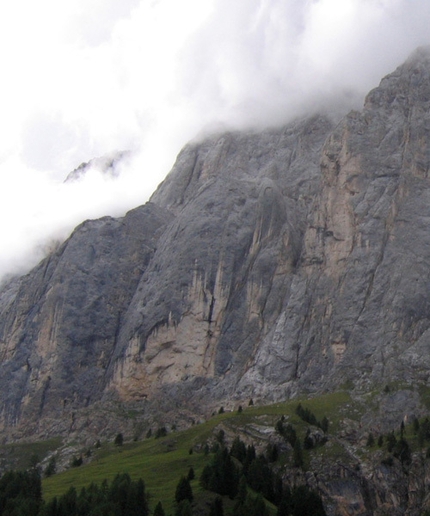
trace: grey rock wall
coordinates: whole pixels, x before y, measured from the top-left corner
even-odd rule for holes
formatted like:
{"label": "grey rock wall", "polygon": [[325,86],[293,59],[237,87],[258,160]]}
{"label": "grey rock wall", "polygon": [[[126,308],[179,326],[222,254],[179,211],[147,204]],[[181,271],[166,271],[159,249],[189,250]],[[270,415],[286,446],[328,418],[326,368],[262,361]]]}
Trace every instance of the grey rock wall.
{"label": "grey rock wall", "polygon": [[282,399],[299,393],[329,391],[345,384],[365,389],[388,382],[427,382],[430,369],[429,339],[430,317],[430,181],[428,175],[430,164],[430,56],[421,49],[369,94],[362,112],[352,112],[337,124],[327,116],[316,115],[281,128],[252,133],[226,133],[186,145],[171,172],[153,195],[150,202],[119,219],[106,218],[83,223],[63,245],[26,276],[4,287],[0,293],[0,429],[5,434],[67,433],[77,428],[76,419],[111,403],[137,404],[152,413],[178,409],[199,413],[226,400],[242,400],[252,397],[267,401]]}

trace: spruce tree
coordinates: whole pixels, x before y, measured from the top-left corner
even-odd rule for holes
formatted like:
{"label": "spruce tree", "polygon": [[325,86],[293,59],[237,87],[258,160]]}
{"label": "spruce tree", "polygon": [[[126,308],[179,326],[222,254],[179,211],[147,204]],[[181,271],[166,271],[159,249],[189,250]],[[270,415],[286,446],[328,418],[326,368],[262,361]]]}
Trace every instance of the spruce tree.
{"label": "spruce tree", "polygon": [[224,516],[223,503],[222,498],[218,496],[211,502],[210,507],[209,516]]}
{"label": "spruce tree", "polygon": [[189,500],[187,501],[192,502],[193,498],[193,495],[191,486],[189,481],[187,477],[183,476],[182,476],[176,488],[175,497],[175,499],[178,504],[184,500]]}
{"label": "spruce tree", "polygon": [[154,510],[153,516],[165,516],[165,513],[161,502],[159,501],[156,506]]}
{"label": "spruce tree", "polygon": [[184,499],[179,503],[175,513],[175,516],[192,516],[192,509],[190,501],[188,499]]}
{"label": "spruce tree", "polygon": [[124,440],[123,435],[122,433],[118,433],[116,437],[115,436],[114,444],[117,446],[122,446]]}
{"label": "spruce tree", "polygon": [[301,468],[303,465],[303,454],[301,445],[299,439],[296,439],[296,440],[293,451],[293,466]]}

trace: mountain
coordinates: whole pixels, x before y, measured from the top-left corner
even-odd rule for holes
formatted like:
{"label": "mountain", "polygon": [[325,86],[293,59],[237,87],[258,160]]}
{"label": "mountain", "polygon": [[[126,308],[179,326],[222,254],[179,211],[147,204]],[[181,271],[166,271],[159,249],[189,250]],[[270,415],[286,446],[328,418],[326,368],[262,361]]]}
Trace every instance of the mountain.
{"label": "mountain", "polygon": [[[284,127],[255,132],[230,132],[190,143],[181,151],[172,170],[147,203],[117,220],[109,217],[82,223],[65,243],[26,275],[2,287],[0,301],[0,432],[7,439],[56,435],[113,435],[120,422],[128,428],[167,418],[172,412],[189,421],[223,406],[233,406],[252,399],[263,403],[346,388],[358,393],[394,384],[399,394],[375,416],[385,425],[424,410],[417,386],[426,386],[429,378],[430,278],[430,141],[430,50],[420,49],[367,95],[362,112],[351,112],[339,122],[320,114],[297,120]],[[415,386],[406,397],[401,385]]]}
{"label": "mountain", "polygon": [[132,154],[131,151],[122,151],[118,152],[114,152],[101,157],[95,158],[87,162],[81,163],[78,167],[68,174],[64,182],[73,182],[81,180],[91,169],[96,169],[102,174],[107,177],[114,178],[118,177],[121,172],[117,169],[118,165],[126,163],[130,158]]}

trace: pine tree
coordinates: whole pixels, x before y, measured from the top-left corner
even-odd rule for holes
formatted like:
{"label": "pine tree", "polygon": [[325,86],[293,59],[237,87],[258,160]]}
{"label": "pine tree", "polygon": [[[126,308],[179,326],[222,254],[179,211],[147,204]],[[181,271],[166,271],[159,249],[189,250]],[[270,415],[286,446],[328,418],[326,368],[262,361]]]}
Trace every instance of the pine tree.
{"label": "pine tree", "polygon": [[179,503],[175,513],[175,516],[192,516],[192,509],[190,501],[188,499],[184,499],[186,500],[183,500]]}
{"label": "pine tree", "polygon": [[292,512],[293,507],[292,504],[292,494],[290,489],[287,485],[287,487],[283,489],[282,499],[281,500],[278,506],[277,516],[289,516]]}
{"label": "pine tree", "polygon": [[416,417],[414,417],[413,422],[413,431],[415,435],[417,434],[420,428],[420,424],[418,418]]}
{"label": "pine tree", "polygon": [[191,486],[189,481],[187,477],[183,476],[182,476],[176,488],[175,497],[175,499],[178,504],[184,500],[189,500],[187,501],[192,502],[193,498],[193,495]]}
{"label": "pine tree", "polygon": [[49,461],[49,462],[44,472],[44,476],[48,478],[56,473],[56,458],[54,455]]}
{"label": "pine tree", "polygon": [[159,501],[156,506],[154,510],[153,516],[165,516],[165,513],[162,505],[160,501]]}
{"label": "pine tree", "polygon": [[301,445],[299,439],[296,439],[296,440],[293,451],[293,466],[301,468],[303,465],[303,454]]}
{"label": "pine tree", "polygon": [[246,447],[243,441],[237,436],[236,436],[232,443],[232,445],[230,451],[230,455],[238,460],[243,464],[246,458]]}
{"label": "pine tree", "polygon": [[119,432],[115,438],[114,443],[117,446],[122,446],[123,444],[124,439],[123,438],[123,434]]}
{"label": "pine tree", "polygon": [[224,516],[223,503],[222,498],[218,496],[211,502],[210,507],[209,516]]}
{"label": "pine tree", "polygon": [[324,416],[320,424],[320,426],[324,433],[327,433],[329,428],[329,421],[326,416]]}
{"label": "pine tree", "polygon": [[295,488],[292,494],[292,508],[293,506],[292,515],[295,516],[327,516],[323,506],[322,501],[319,495],[310,490],[307,486],[300,486]]}
{"label": "pine tree", "polygon": [[193,467],[190,467],[188,473],[187,477],[189,481],[192,481],[195,477],[195,473]]}

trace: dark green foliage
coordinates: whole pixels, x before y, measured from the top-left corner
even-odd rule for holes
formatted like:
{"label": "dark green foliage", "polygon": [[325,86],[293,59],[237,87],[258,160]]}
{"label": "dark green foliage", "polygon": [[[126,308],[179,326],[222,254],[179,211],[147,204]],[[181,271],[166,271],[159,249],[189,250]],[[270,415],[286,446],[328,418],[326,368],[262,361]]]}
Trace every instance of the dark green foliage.
{"label": "dark green foliage", "polygon": [[247,452],[245,444],[241,440],[238,436],[236,436],[232,443],[232,445],[230,451],[231,456],[235,458],[242,463],[245,461]]}
{"label": "dark green foliage", "polygon": [[224,407],[220,407],[219,412],[218,410],[218,414],[223,414],[224,412]]}
{"label": "dark green foliage", "polygon": [[367,439],[366,446],[370,447],[374,446],[375,442],[375,440],[373,434],[370,432]]}
{"label": "dark green foliage", "polygon": [[224,444],[225,434],[224,430],[222,429],[220,429],[217,434],[216,439],[219,444]]}
{"label": "dark green foliage", "polygon": [[32,454],[29,460],[29,467],[32,469],[36,469],[40,461],[40,459],[38,455],[36,454]]}
{"label": "dark green foliage", "polygon": [[239,482],[237,495],[236,498],[236,505],[242,505],[245,503],[247,496],[247,483],[246,479],[244,475],[242,475]]}
{"label": "dark green foliage", "polygon": [[267,515],[267,511],[265,503],[262,495],[258,494],[256,498],[254,498],[252,506],[250,509],[251,510],[247,513],[253,516],[263,516]]}
{"label": "dark green foliage", "polygon": [[223,504],[222,499],[222,498],[218,496],[211,502],[210,507],[209,516],[224,516]]}
{"label": "dark green foliage", "polygon": [[428,418],[427,418],[420,424],[418,432],[418,442],[420,447],[423,447],[425,442],[430,440],[430,422]]}
{"label": "dark green foliage", "polygon": [[56,516],[65,516],[72,515],[76,514],[77,510],[77,493],[75,488],[71,487],[64,495],[59,498]]}
{"label": "dark green foliage", "polygon": [[327,433],[329,428],[329,421],[325,415],[321,421],[320,426],[324,433]]}
{"label": "dark green foliage", "polygon": [[256,451],[254,446],[253,445],[249,445],[246,449],[246,454],[245,459],[246,460],[242,461],[243,467],[243,474],[246,475],[248,471],[249,467],[253,460],[255,460],[256,456]]}
{"label": "dark green foliage", "polygon": [[417,435],[420,428],[420,424],[418,418],[414,417],[412,425],[413,427],[413,431],[414,435]]}
{"label": "dark green foliage", "polygon": [[152,430],[151,428],[147,431],[146,436],[146,438],[148,438],[152,437]]}
{"label": "dark green foliage", "polygon": [[254,404],[252,397],[249,402],[249,406],[253,406]]}
{"label": "dark green foliage", "polygon": [[378,443],[378,447],[382,447],[383,445],[384,440],[383,435],[380,435],[378,438],[377,445]]}
{"label": "dark green foliage", "polygon": [[243,409],[241,405],[239,405],[238,410],[239,415],[241,412],[242,414]]}
{"label": "dark green foliage", "polygon": [[284,491],[284,487],[282,477],[280,473],[279,472],[275,474],[273,490],[273,498],[272,502],[277,506],[280,504],[283,497]]}
{"label": "dark green foliage", "polygon": [[[141,478],[137,482],[132,482],[128,474],[117,475],[110,486],[105,480],[100,487],[94,483],[83,489],[77,494],[76,489],[72,487],[60,498],[56,498],[45,504],[39,516],[149,516],[147,501],[144,484]],[[157,516],[163,516],[162,513]]]}
{"label": "dark green foliage", "polygon": [[249,467],[247,475],[247,480],[250,487],[255,491],[264,495],[264,497],[271,501],[274,501],[274,474],[268,463],[267,459],[263,455],[259,455],[256,459],[253,460]]}
{"label": "dark green foliage", "polygon": [[114,440],[114,444],[117,446],[122,446],[124,440],[123,435],[122,433],[118,433]]}
{"label": "dark green foliage", "polygon": [[405,438],[402,437],[401,439],[397,441],[393,449],[393,455],[400,460],[403,465],[409,465],[411,462],[411,451],[408,443]]}
{"label": "dark green foliage", "polygon": [[44,475],[45,477],[49,477],[55,474],[56,472],[56,458],[54,455],[49,461],[49,462],[46,468],[45,467]]}
{"label": "dark green foliage", "polygon": [[165,437],[167,434],[167,430],[165,426],[158,428],[155,434],[155,438],[157,439],[163,437]]}
{"label": "dark green foliage", "polygon": [[309,450],[313,448],[314,447],[314,443],[311,437],[310,436],[310,430],[308,427],[304,440],[304,449]]}
{"label": "dark green foliage", "polygon": [[192,516],[192,509],[190,501],[186,499],[187,500],[184,500],[179,503],[175,513],[175,516]]}
{"label": "dark green foliage", "polygon": [[233,516],[264,516],[268,515],[264,500],[261,494],[256,497],[252,497],[249,495],[246,496],[244,500],[237,501],[234,507],[233,512]]}
{"label": "dark green foliage", "polygon": [[175,499],[178,504],[184,500],[189,500],[189,502],[192,502],[193,498],[192,488],[191,487],[189,479],[187,477],[183,476],[179,481],[178,486],[177,484],[175,495]]}
{"label": "dark green foliage", "polygon": [[83,461],[82,455],[78,457],[73,457],[73,458],[70,463],[71,467],[78,467],[82,465]]}
{"label": "dark green foliage", "polygon": [[278,447],[276,443],[268,443],[266,451],[266,456],[269,462],[275,462],[278,460],[279,456],[279,452]]}
{"label": "dark green foliage", "polygon": [[397,442],[397,440],[394,434],[394,432],[391,432],[387,437],[386,439],[387,443],[387,448],[388,452],[392,452]]}
{"label": "dark green foliage", "polygon": [[165,516],[165,513],[162,505],[160,501],[159,501],[156,506],[154,510],[153,516]]}
{"label": "dark green foliage", "polygon": [[231,498],[235,497],[238,489],[239,477],[234,463],[227,449],[223,448],[223,449],[218,450],[210,464],[206,465],[203,470],[200,478],[200,482],[203,488],[207,489],[221,495],[227,495]]}
{"label": "dark green foliage", "polygon": [[7,472],[0,478],[0,514],[3,516],[37,516],[42,499],[41,490],[41,481],[39,472],[36,468],[26,472],[14,471]]}
{"label": "dark green foliage", "polygon": [[322,421],[318,421],[315,415],[307,408],[305,408],[299,403],[296,409],[296,414],[304,421],[314,426],[318,426],[320,428],[326,433],[327,433],[329,425],[328,419],[324,415]]}
{"label": "dark green foliage", "polygon": [[190,467],[188,473],[187,477],[189,481],[192,481],[195,477],[195,473],[193,467]]}
{"label": "dark green foliage", "polygon": [[301,445],[299,440],[297,438],[296,440],[293,451],[293,465],[300,468],[302,467],[304,463],[303,458],[303,453]]}
{"label": "dark green foliage", "polygon": [[382,460],[381,463],[382,464],[389,467],[393,466],[394,462],[393,457],[390,455]]}
{"label": "dark green foliage", "polygon": [[299,486],[294,489],[292,493],[291,500],[292,510],[291,512],[292,516],[327,516],[323,506],[321,498],[318,494],[312,491],[306,486]]}
{"label": "dark green foliage", "polygon": [[278,506],[277,515],[278,516],[289,516],[292,512],[293,508],[292,495],[290,488],[288,486],[283,489],[282,497],[280,502]]}
{"label": "dark green foliage", "polygon": [[319,426],[317,424],[318,422],[314,414],[307,408],[304,408],[300,402],[296,408],[296,413],[301,419],[310,424],[315,426]]}
{"label": "dark green foliage", "polygon": [[295,443],[297,439],[297,435],[295,430],[293,426],[290,424],[284,424],[284,419],[283,417],[276,423],[275,427],[276,431],[294,448]]}

